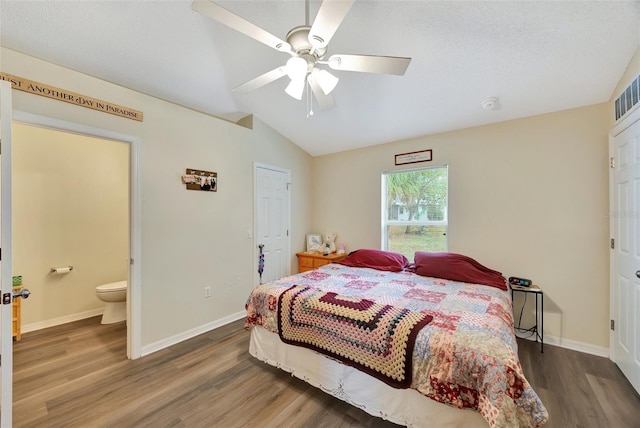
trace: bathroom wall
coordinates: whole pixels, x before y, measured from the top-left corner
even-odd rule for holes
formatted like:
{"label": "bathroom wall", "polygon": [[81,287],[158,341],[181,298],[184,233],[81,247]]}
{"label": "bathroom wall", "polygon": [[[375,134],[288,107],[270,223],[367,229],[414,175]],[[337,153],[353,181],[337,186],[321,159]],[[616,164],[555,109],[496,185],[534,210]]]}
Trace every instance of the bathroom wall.
{"label": "bathroom wall", "polygon": [[[129,144],[19,124],[13,124],[13,241],[13,275],[22,275],[24,284],[33,294],[22,305],[23,332],[100,312],[105,304],[95,297],[96,285],[127,279],[128,274],[129,210]],[[70,273],[59,275],[50,274],[51,267],[74,266]]]}

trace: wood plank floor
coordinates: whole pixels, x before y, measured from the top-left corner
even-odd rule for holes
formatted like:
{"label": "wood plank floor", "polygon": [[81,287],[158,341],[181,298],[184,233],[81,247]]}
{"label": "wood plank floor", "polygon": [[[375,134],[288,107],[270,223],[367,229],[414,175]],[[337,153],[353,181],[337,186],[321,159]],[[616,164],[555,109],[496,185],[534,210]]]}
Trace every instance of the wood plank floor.
{"label": "wood plank floor", "polygon": [[[248,354],[249,333],[242,329],[243,321],[236,322],[134,361],[126,360],[126,328],[124,324],[101,325],[99,316],[61,326],[24,334],[14,347],[14,427],[323,427],[392,427],[397,426],[371,416],[322,392],[287,374],[256,360]],[[539,354],[539,344],[521,340],[519,344],[520,356],[526,376],[547,407],[551,416],[547,427],[576,427],[613,428],[638,427],[640,423],[640,398],[615,365],[607,359],[545,345],[545,354]]]}

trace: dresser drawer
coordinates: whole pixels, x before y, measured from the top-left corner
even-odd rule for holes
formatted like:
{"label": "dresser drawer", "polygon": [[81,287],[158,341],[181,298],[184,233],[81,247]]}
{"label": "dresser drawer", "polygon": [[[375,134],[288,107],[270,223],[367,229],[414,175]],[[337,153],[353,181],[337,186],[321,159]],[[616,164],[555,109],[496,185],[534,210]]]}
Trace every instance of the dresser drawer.
{"label": "dresser drawer", "polygon": [[335,253],[324,256],[321,252],[301,252],[295,254],[298,258],[298,272],[304,272],[312,270],[331,263],[343,260],[348,255]]}
{"label": "dresser drawer", "polygon": [[313,267],[316,268],[320,267],[321,266],[326,265],[331,263],[331,260],[318,259],[314,259],[313,262]]}
{"label": "dresser drawer", "polygon": [[300,257],[299,260],[299,265],[300,267],[304,267],[313,268],[314,266],[314,259],[307,257]]}

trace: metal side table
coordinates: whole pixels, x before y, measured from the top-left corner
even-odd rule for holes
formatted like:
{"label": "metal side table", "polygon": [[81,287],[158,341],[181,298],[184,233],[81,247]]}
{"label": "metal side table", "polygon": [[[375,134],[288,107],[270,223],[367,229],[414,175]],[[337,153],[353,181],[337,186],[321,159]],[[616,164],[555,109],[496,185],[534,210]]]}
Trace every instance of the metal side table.
{"label": "metal side table", "polygon": [[[518,326],[515,325],[515,313],[514,316],[514,330],[521,332],[528,332],[533,333],[536,341],[540,340],[541,346],[541,353],[544,353],[543,331],[544,313],[544,295],[543,291],[539,286],[534,284],[529,287],[509,284],[511,292],[512,302],[513,303],[514,292],[518,292],[525,293],[525,298],[527,294],[533,294],[535,297],[535,324],[531,328],[525,329],[520,326],[520,318],[518,321]],[[525,299],[522,310],[524,310],[524,306],[527,300]]]}

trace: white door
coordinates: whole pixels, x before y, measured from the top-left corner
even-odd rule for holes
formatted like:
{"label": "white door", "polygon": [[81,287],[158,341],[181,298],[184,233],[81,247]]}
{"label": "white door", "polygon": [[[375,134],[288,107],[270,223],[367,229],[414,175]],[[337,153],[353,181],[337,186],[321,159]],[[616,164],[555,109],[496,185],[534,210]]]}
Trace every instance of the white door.
{"label": "white door", "polygon": [[[254,266],[258,269],[259,246],[263,245],[262,250],[264,257],[264,269],[262,273],[262,282],[266,282],[286,276],[290,274],[290,242],[289,231],[290,227],[289,190],[289,172],[281,169],[256,164],[254,169],[255,185],[255,224],[256,262]],[[255,277],[260,281],[257,271]]]}
{"label": "white door", "polygon": [[611,306],[612,318],[615,324],[612,334],[612,358],[636,390],[640,392],[640,309],[640,133],[640,120],[613,137],[611,147],[614,166],[612,176],[612,225],[614,242],[611,293],[612,299]]}
{"label": "white door", "polygon": [[1,344],[0,377],[1,388],[0,409],[0,424],[2,428],[12,427],[12,374],[13,362],[12,309],[12,255],[11,184],[11,125],[12,121],[11,100],[11,87],[9,82],[0,81],[0,147],[1,157],[0,190],[1,210],[0,231],[1,235],[0,244],[1,253],[0,262],[0,288],[1,292],[0,307],[0,340]]}

